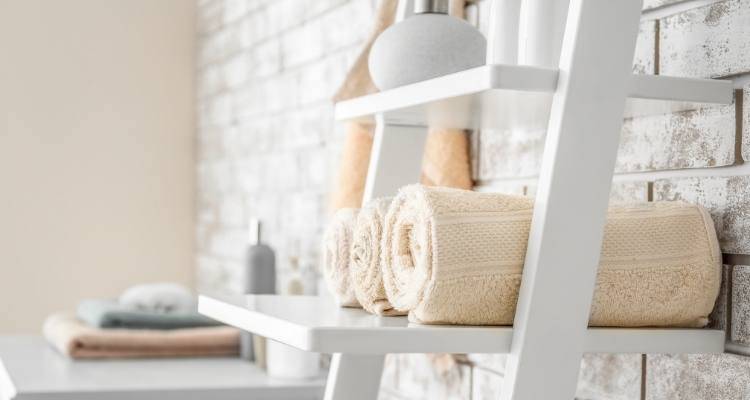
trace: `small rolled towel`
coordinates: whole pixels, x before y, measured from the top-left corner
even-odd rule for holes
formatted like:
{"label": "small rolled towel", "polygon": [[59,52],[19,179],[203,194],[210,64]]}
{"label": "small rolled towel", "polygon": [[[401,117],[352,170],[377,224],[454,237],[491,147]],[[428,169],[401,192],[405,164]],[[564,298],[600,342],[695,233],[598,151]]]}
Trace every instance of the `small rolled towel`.
{"label": "small rolled towel", "polygon": [[113,300],[82,300],[77,307],[77,317],[91,327],[102,328],[147,329],[173,329],[222,325],[217,321],[194,312],[174,313],[162,313],[142,311],[133,307],[125,306]]}
{"label": "small rolled towel", "polygon": [[[521,278],[533,207],[532,200],[522,197],[415,185],[402,188],[389,209],[385,220],[384,281],[387,296],[396,309],[407,311],[413,322],[481,325],[510,325],[513,321]],[[590,320],[590,326],[638,327],[645,326],[701,327],[706,324],[719,290],[721,258],[715,231],[710,217],[702,207],[678,202],[661,202],[612,206],[608,214]]]}
{"label": "small rolled towel", "polygon": [[105,358],[136,358],[169,357],[221,356],[230,356],[237,355],[239,351],[239,331],[235,328],[225,326],[181,329],[167,331],[120,329],[99,329],[88,326],[73,316],[64,313],[51,315],[44,321],[43,334],[47,341],[60,352],[72,358],[98,359]]}
{"label": "small rolled towel", "polygon": [[345,208],[335,212],[325,231],[323,242],[323,274],[330,291],[339,305],[346,307],[361,307],[355,295],[350,272],[350,253],[353,231],[359,209]]}
{"label": "small rolled towel", "polygon": [[396,315],[405,315],[406,313],[395,310],[387,299],[383,283],[381,251],[382,247],[382,228],[385,215],[393,198],[382,198],[373,200],[364,206],[358,215],[354,230],[351,251],[351,278],[357,300],[366,311],[379,315],[391,316]]}

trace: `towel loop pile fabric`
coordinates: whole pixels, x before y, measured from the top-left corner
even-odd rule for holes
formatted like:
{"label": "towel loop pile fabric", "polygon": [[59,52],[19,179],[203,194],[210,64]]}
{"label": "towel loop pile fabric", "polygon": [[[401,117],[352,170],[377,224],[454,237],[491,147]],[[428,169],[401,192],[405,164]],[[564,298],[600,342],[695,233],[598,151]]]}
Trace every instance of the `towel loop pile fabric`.
{"label": "towel loop pile fabric", "polygon": [[354,227],[350,259],[351,281],[357,300],[366,311],[379,315],[393,316],[398,315],[405,315],[405,313],[394,309],[388,300],[384,289],[381,263],[381,259],[384,217],[393,198],[381,198],[369,202],[360,212]]}
{"label": "towel loop pile fabric", "polygon": [[350,253],[354,226],[359,210],[351,208],[347,208],[336,211],[324,234],[323,247],[323,274],[330,291],[339,305],[345,307],[360,307],[351,283],[350,268]]}
{"label": "towel loop pile fabric", "polygon": [[[328,279],[336,282],[336,296],[353,295],[365,310],[378,315],[408,315],[412,322],[432,324],[511,325],[514,318],[533,210],[533,200],[526,197],[417,185],[403,187],[393,200],[381,199],[367,204],[355,221],[356,210],[349,210],[346,219],[338,217],[335,230],[347,235],[327,236],[327,240],[338,240],[336,247],[341,254],[350,250],[350,263],[345,263],[339,258]],[[609,208],[590,320],[590,326],[627,327],[704,327],[720,290],[721,255],[715,230],[709,214],[700,206],[679,202],[651,202],[614,205]],[[574,266],[560,264],[560,268],[574,269]],[[335,274],[345,271],[346,276]]]}

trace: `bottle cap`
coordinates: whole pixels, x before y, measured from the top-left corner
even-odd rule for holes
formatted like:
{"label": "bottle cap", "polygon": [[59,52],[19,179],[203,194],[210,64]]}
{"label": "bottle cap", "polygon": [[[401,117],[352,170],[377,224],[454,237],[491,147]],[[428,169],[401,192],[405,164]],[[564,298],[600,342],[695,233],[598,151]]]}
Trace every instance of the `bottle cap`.
{"label": "bottle cap", "polygon": [[417,14],[430,13],[449,14],[449,0],[414,0],[414,13]]}
{"label": "bottle cap", "polygon": [[250,218],[248,228],[249,229],[248,233],[249,233],[248,239],[249,243],[253,245],[257,245],[261,244],[261,224],[259,219],[255,218]]}

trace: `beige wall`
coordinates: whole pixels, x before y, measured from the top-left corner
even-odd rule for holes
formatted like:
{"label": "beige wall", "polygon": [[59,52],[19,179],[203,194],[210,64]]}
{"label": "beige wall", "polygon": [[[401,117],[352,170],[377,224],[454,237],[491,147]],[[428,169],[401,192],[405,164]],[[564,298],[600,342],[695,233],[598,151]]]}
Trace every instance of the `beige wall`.
{"label": "beige wall", "polygon": [[44,316],[53,310],[72,309],[82,297],[115,296],[127,286],[138,282],[171,280],[191,284],[193,272],[193,209],[194,205],[193,128],[194,1],[184,0],[0,0],[0,333],[38,332]]}

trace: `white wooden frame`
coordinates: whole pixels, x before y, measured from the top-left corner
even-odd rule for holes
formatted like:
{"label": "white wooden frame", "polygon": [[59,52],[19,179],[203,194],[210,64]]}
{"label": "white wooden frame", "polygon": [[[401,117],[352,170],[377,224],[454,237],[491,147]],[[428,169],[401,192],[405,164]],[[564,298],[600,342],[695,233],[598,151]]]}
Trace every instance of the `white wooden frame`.
{"label": "white wooden frame", "polygon": [[[559,4],[562,0],[527,0],[527,16],[553,26],[565,26],[565,34],[560,51],[558,87],[554,95],[519,300],[514,325],[513,341],[508,359],[501,400],[570,399],[574,397],[595,282],[611,183],[637,36],[642,0],[613,1],[595,0],[571,0],[566,14],[550,3],[549,14],[545,14],[543,5],[550,2]],[[421,167],[421,156],[427,131],[427,127],[387,125],[381,114],[378,118],[364,200],[393,195],[398,187],[418,181]],[[325,400],[376,399],[383,365],[383,355],[347,355],[338,353],[334,355],[325,396]],[[502,36],[518,28],[508,14],[517,15],[519,0],[493,0],[487,63],[515,62],[513,40]],[[549,63],[543,56],[535,57],[523,43],[518,48],[520,60],[529,63]],[[555,49],[555,45],[534,37],[544,53]],[[525,35],[534,30],[526,20]],[[567,13],[567,22],[560,21]]]}

